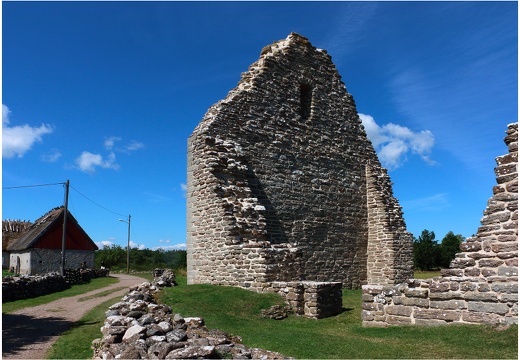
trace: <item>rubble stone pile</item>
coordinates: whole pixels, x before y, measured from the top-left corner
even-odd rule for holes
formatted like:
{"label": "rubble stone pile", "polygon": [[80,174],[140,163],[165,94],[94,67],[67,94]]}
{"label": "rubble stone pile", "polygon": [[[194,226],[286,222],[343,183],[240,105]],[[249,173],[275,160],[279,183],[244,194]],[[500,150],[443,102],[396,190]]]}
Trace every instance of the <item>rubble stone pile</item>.
{"label": "rubble stone pile", "polygon": [[101,331],[104,337],[93,340],[92,347],[94,354],[93,359],[189,359],[212,358],[267,359],[281,359],[286,357],[280,354],[261,349],[245,347],[239,337],[232,337],[219,330],[209,330],[204,324],[204,320],[199,317],[184,317],[180,314],[173,313],[169,306],[155,303],[155,295],[163,286],[175,286],[175,276],[171,270],[165,270],[162,275],[151,283],[147,282],[131,287],[129,293],[123,297],[121,301],[111,306],[106,313],[106,319]]}

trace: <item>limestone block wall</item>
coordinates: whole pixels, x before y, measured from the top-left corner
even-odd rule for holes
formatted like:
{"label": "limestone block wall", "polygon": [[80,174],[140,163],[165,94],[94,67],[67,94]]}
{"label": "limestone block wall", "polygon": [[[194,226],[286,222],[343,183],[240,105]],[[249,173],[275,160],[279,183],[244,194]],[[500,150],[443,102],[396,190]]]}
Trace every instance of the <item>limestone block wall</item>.
{"label": "limestone block wall", "polygon": [[364,326],[382,326],[408,324],[425,325],[436,325],[466,323],[476,323],[499,324],[518,323],[518,123],[508,125],[505,141],[509,151],[507,155],[498,157],[495,170],[497,185],[493,187],[493,195],[489,200],[476,236],[467,239],[461,246],[462,253],[458,253],[448,269],[442,270],[441,277],[425,280],[411,280],[394,286],[368,285],[363,286],[363,304],[362,317]]}
{"label": "limestone block wall", "polygon": [[310,318],[319,319],[336,315],[342,312],[342,282],[325,282],[303,281],[301,282],[274,282],[270,284],[271,286],[268,291],[274,292],[282,296],[295,314],[305,316]]}
{"label": "limestone block wall", "polygon": [[211,107],[188,140],[187,203],[187,242],[188,284],[207,283],[239,286],[261,291],[273,281],[298,281],[341,282],[344,287],[359,287],[369,280],[388,285],[412,277],[411,236],[406,230],[399,204],[393,196],[389,177],[381,166],[359,118],[352,95],[348,93],[330,57],[325,50],[315,49],[305,37],[292,33],[287,38],[264,48],[258,61],[252,64],[228,96]]}

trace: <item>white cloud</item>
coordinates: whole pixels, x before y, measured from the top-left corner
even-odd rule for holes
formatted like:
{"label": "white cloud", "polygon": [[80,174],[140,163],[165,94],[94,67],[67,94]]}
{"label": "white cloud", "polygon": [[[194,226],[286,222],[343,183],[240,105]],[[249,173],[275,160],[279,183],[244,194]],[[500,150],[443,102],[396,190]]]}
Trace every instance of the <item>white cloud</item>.
{"label": "white cloud", "polygon": [[183,194],[183,197],[186,198],[187,196],[187,185],[184,183],[180,183],[181,190]]}
{"label": "white cloud", "polygon": [[105,138],[104,147],[108,150],[112,150],[116,142],[122,140],[120,139],[122,138],[113,136],[106,139]]}
{"label": "white cloud", "polygon": [[159,240],[160,243],[169,243],[172,241],[168,239],[165,240]]}
{"label": "white cloud", "polygon": [[116,162],[116,157],[115,152],[128,154],[139,149],[144,148],[144,144],[133,140],[129,144],[122,147],[116,147],[116,143],[122,141],[122,137],[112,136],[106,138],[103,143],[104,148],[109,152],[105,159],[103,155],[94,153],[87,151],[83,151],[81,155],[75,160],[78,169],[82,171],[91,173],[95,171],[97,167],[108,169],[118,170],[120,167]]}
{"label": "white cloud", "polygon": [[143,244],[138,244],[132,241],[130,241],[130,248],[139,248],[137,249],[142,250],[146,248],[147,247]]}
{"label": "white cloud", "polygon": [[44,154],[41,156],[41,160],[45,162],[55,162],[63,155],[58,150],[54,150],[54,151],[50,153]]}
{"label": "white cloud", "polygon": [[140,142],[138,142],[134,140],[132,140],[125,148],[125,150],[130,151],[135,151],[144,148],[144,144]]}
{"label": "white cloud", "polygon": [[97,166],[102,168],[118,170],[119,166],[116,162],[115,153],[111,152],[106,159],[103,159],[102,155],[98,154],[94,154],[87,151],[84,151],[75,161],[78,167],[81,171],[90,173],[95,172]]}
{"label": "white cloud", "polygon": [[418,132],[414,132],[408,128],[403,126],[391,123],[381,126],[378,125],[372,116],[360,113],[359,116],[362,122],[368,137],[371,141],[383,166],[391,170],[398,168],[406,161],[408,152],[420,156],[422,160],[431,165],[436,164],[430,157],[431,152],[436,140],[430,130],[425,130]]}
{"label": "white cloud", "polygon": [[6,105],[2,104],[2,155],[4,158],[23,157],[25,153],[29,150],[35,142],[42,142],[42,135],[53,133],[53,127],[47,124],[43,124],[39,127],[33,127],[26,124],[22,126],[9,126],[10,122],[9,117],[11,112]]}
{"label": "white cloud", "polygon": [[105,246],[110,247],[115,244],[111,241],[105,240],[106,241],[95,242],[96,245],[101,249],[103,249]]}
{"label": "white cloud", "polygon": [[166,251],[171,250],[186,250],[186,244],[184,243],[180,244],[178,244],[165,246],[161,246],[152,248],[152,250],[155,250],[162,249]]}
{"label": "white cloud", "polygon": [[122,141],[122,137],[112,136],[105,139],[104,144],[105,149],[110,150],[114,150],[118,152],[127,153],[141,149],[145,147],[143,143],[133,140],[129,143],[123,146],[118,146],[118,147],[114,149],[116,142],[118,142]]}

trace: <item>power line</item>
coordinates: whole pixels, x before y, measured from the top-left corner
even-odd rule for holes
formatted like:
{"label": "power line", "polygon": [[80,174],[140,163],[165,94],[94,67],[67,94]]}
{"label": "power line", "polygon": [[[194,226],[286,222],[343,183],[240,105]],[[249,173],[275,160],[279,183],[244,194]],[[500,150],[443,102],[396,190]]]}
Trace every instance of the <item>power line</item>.
{"label": "power line", "polygon": [[[25,188],[40,187],[49,186],[62,185],[66,185],[66,182],[62,182],[58,183],[45,184],[29,185],[18,186],[6,187],[2,187],[2,190],[16,189]],[[127,215],[121,214],[113,211],[103,206],[89,198],[71,185],[69,184],[70,188],[74,189],[75,191],[86,199],[88,200],[99,207],[113,214],[120,216],[127,217]]]}
{"label": "power line", "polygon": [[127,217],[127,215],[121,214],[113,211],[103,206],[89,198],[71,185],[69,185],[70,187],[86,199],[88,200],[99,207],[113,214],[120,216]]}
{"label": "power line", "polygon": [[6,187],[2,187],[2,190],[14,189],[25,188],[37,187],[50,186],[61,185],[65,185],[65,182],[62,182],[58,183],[47,184],[31,185],[18,186]]}

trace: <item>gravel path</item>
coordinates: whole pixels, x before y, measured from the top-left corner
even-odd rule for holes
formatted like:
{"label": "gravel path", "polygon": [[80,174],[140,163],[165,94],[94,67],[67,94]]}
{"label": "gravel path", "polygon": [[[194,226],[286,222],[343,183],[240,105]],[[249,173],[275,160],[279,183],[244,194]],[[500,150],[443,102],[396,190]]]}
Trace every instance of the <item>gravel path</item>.
{"label": "gravel path", "polygon": [[[90,292],[72,297],[63,298],[50,303],[23,309],[7,314],[2,314],[2,359],[43,359],[47,351],[58,338],[61,333],[70,328],[73,323],[81,319],[86,312],[105,301],[117,296],[122,296],[128,292],[130,286],[148,281],[142,278],[125,274],[114,274],[110,276],[118,278],[119,282]],[[79,299],[109,290],[124,287],[124,288],[101,297],[96,297],[80,302]]]}

